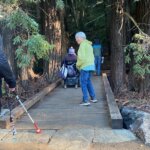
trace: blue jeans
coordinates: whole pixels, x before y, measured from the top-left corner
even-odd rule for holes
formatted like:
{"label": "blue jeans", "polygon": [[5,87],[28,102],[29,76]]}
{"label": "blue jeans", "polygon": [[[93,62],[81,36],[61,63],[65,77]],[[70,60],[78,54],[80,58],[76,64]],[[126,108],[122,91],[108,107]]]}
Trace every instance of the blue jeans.
{"label": "blue jeans", "polygon": [[95,63],[96,73],[99,77],[100,76],[101,70],[101,56],[95,56]]}
{"label": "blue jeans", "polygon": [[91,73],[92,72],[88,71],[81,70],[80,75],[80,82],[83,95],[83,102],[88,102],[88,92],[89,94],[91,98],[91,99],[95,99],[96,97],[95,98],[95,93],[91,80]]}
{"label": "blue jeans", "polygon": [[2,104],[1,100],[2,94],[2,79],[0,79],[0,112],[1,114]]}

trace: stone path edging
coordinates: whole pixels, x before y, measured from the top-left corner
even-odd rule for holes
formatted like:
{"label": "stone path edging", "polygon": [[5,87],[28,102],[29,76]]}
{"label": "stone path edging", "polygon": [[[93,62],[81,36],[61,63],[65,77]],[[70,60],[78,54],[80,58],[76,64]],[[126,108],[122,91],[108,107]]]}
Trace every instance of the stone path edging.
{"label": "stone path edging", "polygon": [[103,74],[103,80],[105,92],[108,106],[109,111],[110,115],[110,117],[111,125],[112,129],[122,129],[123,127],[123,120],[120,112],[114,97],[114,95],[111,89],[109,82],[107,78],[107,76],[104,72]]}

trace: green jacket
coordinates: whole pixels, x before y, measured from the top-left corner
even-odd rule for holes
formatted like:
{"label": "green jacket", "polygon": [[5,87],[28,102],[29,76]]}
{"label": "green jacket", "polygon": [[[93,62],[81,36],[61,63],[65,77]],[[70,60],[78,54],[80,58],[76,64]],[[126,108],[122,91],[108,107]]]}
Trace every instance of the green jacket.
{"label": "green jacket", "polygon": [[80,45],[79,47],[77,59],[77,63],[76,65],[79,70],[80,70],[86,67],[94,65],[94,57],[92,45],[92,42],[88,41],[89,40],[84,40]]}

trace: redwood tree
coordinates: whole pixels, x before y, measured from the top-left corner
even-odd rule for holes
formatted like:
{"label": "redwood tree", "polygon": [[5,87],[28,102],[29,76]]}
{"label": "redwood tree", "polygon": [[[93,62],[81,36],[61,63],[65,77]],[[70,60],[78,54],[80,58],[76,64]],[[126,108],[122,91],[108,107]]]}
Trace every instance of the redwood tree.
{"label": "redwood tree", "polygon": [[111,15],[112,13],[111,20],[111,82],[113,90],[116,93],[120,92],[121,88],[123,87],[124,81],[124,59],[123,42],[123,13],[124,1],[122,0],[112,0],[112,10]]}
{"label": "redwood tree", "polygon": [[49,43],[54,44],[54,48],[53,49],[49,54],[49,60],[47,61],[45,61],[45,65],[44,70],[47,75],[48,78],[47,78],[50,82],[55,79],[57,78],[58,67],[60,66],[61,58],[63,54],[66,47],[65,46],[65,40],[64,21],[64,12],[62,8],[58,8],[55,0],[46,0],[41,2],[42,11],[41,9],[42,16],[41,14],[42,17],[43,27],[42,26],[43,32],[44,34],[49,42]]}

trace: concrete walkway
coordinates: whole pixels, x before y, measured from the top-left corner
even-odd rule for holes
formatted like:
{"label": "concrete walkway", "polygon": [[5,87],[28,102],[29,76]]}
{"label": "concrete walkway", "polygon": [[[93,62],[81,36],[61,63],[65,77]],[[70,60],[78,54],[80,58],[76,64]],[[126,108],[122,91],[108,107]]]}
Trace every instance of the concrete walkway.
{"label": "concrete walkway", "polygon": [[37,121],[39,126],[42,130],[42,134],[35,135],[33,125],[25,113],[17,122],[16,126],[18,134],[14,136],[10,133],[8,135],[8,130],[1,130],[0,135],[1,140],[0,145],[6,143],[10,143],[19,144],[23,143],[30,144],[39,144],[38,150],[40,147],[40,143],[46,145],[48,149],[53,150],[86,150],[90,149],[92,143],[100,143],[104,144],[111,143],[116,143],[132,141],[136,140],[135,136],[131,132],[127,130],[114,130],[110,129],[108,112],[102,81],[99,77],[94,77],[93,81],[96,92],[98,103],[92,104],[89,106],[80,106],[79,104],[82,98],[81,88],[76,89],[72,88],[63,89],[61,86],[56,89],[48,95],[41,101],[32,108],[29,111],[32,117]]}

